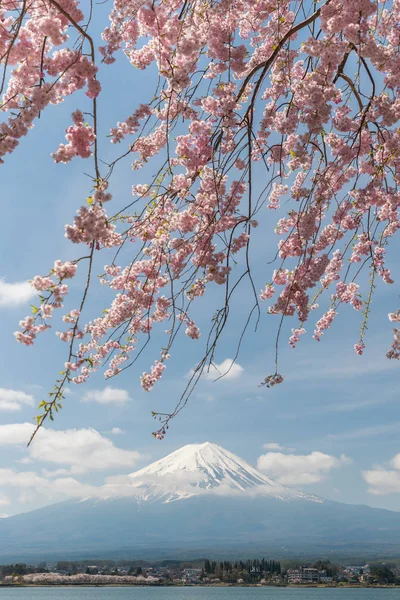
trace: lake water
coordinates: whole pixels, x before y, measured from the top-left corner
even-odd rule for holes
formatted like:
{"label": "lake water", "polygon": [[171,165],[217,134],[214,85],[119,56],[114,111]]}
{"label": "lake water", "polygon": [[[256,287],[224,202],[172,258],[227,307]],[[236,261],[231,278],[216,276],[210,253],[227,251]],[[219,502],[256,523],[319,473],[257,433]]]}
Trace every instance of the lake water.
{"label": "lake water", "polygon": [[400,589],[347,589],[283,588],[273,588],[269,587],[259,588],[215,588],[211,587],[195,588],[188,587],[182,588],[154,588],[128,587],[114,588],[110,587],[80,588],[64,588],[37,587],[33,588],[0,588],[0,600],[400,600]]}

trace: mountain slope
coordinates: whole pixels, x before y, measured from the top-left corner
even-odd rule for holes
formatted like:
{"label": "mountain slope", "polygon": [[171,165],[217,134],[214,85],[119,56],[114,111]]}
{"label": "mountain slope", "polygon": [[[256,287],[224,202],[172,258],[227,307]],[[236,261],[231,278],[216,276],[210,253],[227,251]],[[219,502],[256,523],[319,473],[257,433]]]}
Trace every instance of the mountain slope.
{"label": "mountain slope", "polygon": [[0,562],[12,562],[26,560],[96,557],[156,558],[186,556],[238,556],[263,554],[277,558],[297,555],[330,556],[392,556],[400,551],[400,513],[327,501],[280,486],[239,458],[214,443],[187,446],[129,476],[127,484],[104,486],[102,498],[87,498],[83,501],[70,501],[0,520]]}

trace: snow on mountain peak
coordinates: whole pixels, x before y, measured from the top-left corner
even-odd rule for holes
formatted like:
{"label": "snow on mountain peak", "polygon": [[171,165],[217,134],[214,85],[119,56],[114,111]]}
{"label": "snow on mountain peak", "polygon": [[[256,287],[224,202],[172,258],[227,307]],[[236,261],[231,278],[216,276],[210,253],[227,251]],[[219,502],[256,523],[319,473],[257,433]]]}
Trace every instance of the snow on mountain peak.
{"label": "snow on mountain peak", "polygon": [[274,482],[260,473],[249,464],[217,444],[208,442],[200,444],[190,444],[181,448],[162,459],[129,476],[133,479],[140,479],[146,475],[152,475],[160,478],[174,474],[181,474],[183,479],[189,479],[192,474],[199,474],[198,481],[195,487],[209,489],[217,487],[223,484],[228,484],[232,487],[241,490],[263,484],[275,486]]}
{"label": "snow on mountain peak", "polygon": [[277,497],[286,500],[300,497],[310,499],[314,498],[300,492],[296,492],[276,483],[271,479],[258,471],[247,462],[215,443],[207,442],[199,444],[189,444],[140,470],[129,475],[130,483],[143,501],[159,499],[168,502],[199,495],[206,492],[224,494],[246,493]]}

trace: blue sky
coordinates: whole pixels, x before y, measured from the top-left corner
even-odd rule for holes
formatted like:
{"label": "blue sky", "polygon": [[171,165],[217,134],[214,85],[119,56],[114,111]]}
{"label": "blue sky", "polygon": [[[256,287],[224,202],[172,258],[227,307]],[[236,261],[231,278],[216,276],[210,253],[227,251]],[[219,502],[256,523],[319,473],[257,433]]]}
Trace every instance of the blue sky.
{"label": "blue sky", "polygon": [[[151,437],[155,425],[150,410],[168,411],[172,409],[202,351],[202,340],[178,339],[162,381],[149,395],[141,390],[138,376],[151,365],[163,342],[162,333],[156,335],[153,346],[134,367],[107,383],[99,373],[87,385],[71,387],[63,409],[52,426],[59,434],[46,430],[30,449],[25,448],[30,429],[24,423],[31,423],[36,413],[35,407],[51,388],[65,360],[66,347],[55,337],[56,327],[40,337],[35,348],[21,347],[12,338],[20,319],[30,312],[25,286],[13,287],[40,273],[46,273],[55,259],[65,260],[79,256],[79,250],[66,241],[62,231],[90,192],[89,165],[79,159],[67,166],[53,164],[50,155],[63,140],[64,129],[70,124],[70,113],[87,102],[83,96],[75,96],[60,106],[50,108],[12,156],[0,167],[3,214],[0,244],[0,316],[2,360],[0,366],[0,513],[7,515],[25,511],[67,497],[71,477],[80,484],[101,485],[108,477],[129,473],[185,444],[206,441],[216,442],[286,483],[340,502],[361,503],[398,510],[400,495],[400,461],[392,460],[399,453],[400,413],[398,390],[398,363],[384,358],[391,339],[391,327],[386,314],[398,308],[398,286],[381,286],[375,295],[364,357],[354,356],[353,345],[358,339],[360,316],[347,306],[320,344],[312,340],[312,321],[296,352],[287,345],[288,331],[298,324],[288,322],[282,335],[280,371],[285,375],[285,383],[269,391],[258,384],[272,371],[277,318],[267,315],[265,305],[258,333],[247,333],[236,368],[225,378],[215,383],[210,376],[203,379],[162,443]],[[117,66],[102,68],[100,75],[107,83],[99,101],[99,116],[103,133],[153,96],[151,73],[137,73],[120,58]],[[278,238],[272,233],[277,216],[265,210],[254,243],[254,271],[258,290],[270,279],[273,267],[266,264],[273,256]],[[234,303],[235,315],[221,340],[216,357],[219,364],[233,357],[240,320],[245,320],[249,303],[249,288],[240,288]],[[144,182],[153,170],[149,167],[142,173],[130,171],[129,160],[116,169],[111,186],[115,211],[129,202],[131,185]],[[196,313],[204,333],[220,294],[217,288],[201,301]],[[95,282],[87,314],[89,319],[106,306],[106,290]],[[72,281],[69,309],[78,304],[80,279]],[[103,138],[99,149],[104,160],[115,155],[115,148]],[[389,264],[396,282],[400,276],[398,264]],[[100,273],[107,259],[98,257],[96,272]],[[57,492],[52,492],[52,482],[58,480]]]}

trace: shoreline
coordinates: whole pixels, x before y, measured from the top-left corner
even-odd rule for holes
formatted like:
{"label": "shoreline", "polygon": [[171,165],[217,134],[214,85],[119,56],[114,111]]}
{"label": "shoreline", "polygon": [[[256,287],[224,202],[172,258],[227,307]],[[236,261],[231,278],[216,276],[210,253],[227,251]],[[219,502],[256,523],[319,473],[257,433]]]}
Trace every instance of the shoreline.
{"label": "shoreline", "polygon": [[325,585],[310,584],[258,584],[260,583],[248,584],[223,583],[217,584],[184,584],[180,585],[174,584],[156,584],[158,583],[148,584],[116,583],[102,584],[87,583],[53,584],[5,583],[0,583],[0,588],[40,588],[44,587],[49,588],[72,588],[70,587],[83,588],[130,587],[134,588],[137,587],[141,588],[154,587],[183,588],[207,588],[211,587],[216,588],[234,587],[245,588],[249,587],[254,588],[271,588],[312,589],[371,589],[400,589],[400,585],[390,584],[363,585],[361,584]]}

